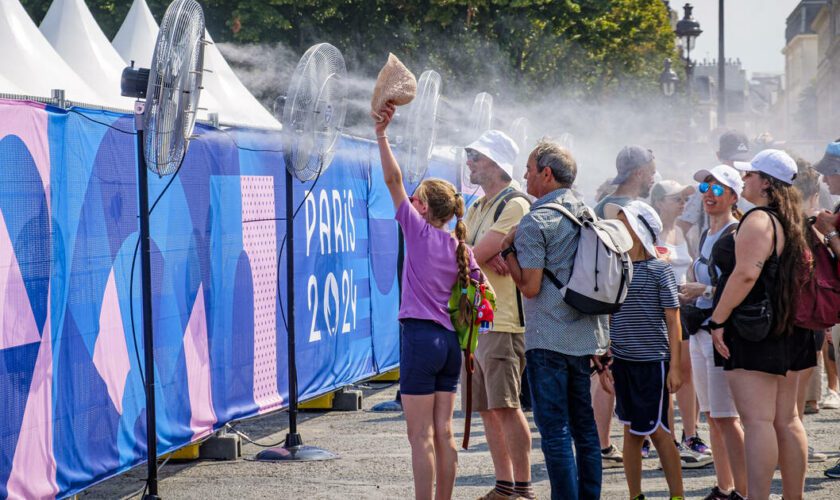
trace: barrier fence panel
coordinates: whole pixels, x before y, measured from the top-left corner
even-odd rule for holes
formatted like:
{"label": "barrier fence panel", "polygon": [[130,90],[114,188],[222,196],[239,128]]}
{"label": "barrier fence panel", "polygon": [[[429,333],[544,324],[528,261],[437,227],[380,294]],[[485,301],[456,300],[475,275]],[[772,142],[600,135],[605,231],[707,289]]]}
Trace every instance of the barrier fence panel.
{"label": "barrier fence panel", "polygon": [[[135,139],[132,116],[76,108],[68,111],[30,102],[0,101],[0,389],[4,403],[0,420],[0,497],[64,497],[145,461],[145,411],[142,369],[143,350],[139,258],[135,258],[138,230]],[[252,130],[218,130],[201,126],[177,177],[149,178],[153,210],[150,216],[159,452],[165,453],[208,435],[226,423],[287,406],[288,397],[285,309],[285,259],[281,256],[285,235],[285,173],[279,134]],[[316,396],[395,367],[399,361],[396,223],[390,198],[383,183],[375,144],[343,136],[333,164],[316,182],[295,183],[295,230],[297,363],[301,398]]]}

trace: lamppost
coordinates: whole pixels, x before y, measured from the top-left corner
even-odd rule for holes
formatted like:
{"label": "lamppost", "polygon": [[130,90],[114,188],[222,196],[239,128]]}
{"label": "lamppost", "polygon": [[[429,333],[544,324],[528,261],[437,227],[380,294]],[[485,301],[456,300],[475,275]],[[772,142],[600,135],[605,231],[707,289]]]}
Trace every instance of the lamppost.
{"label": "lamppost", "polygon": [[686,88],[689,99],[691,98],[692,82],[694,63],[691,59],[690,53],[694,48],[696,39],[702,32],[699,22],[696,21],[692,15],[693,7],[690,3],[686,3],[683,8],[684,10],[684,16],[677,24],[675,32],[680,41],[685,53],[683,57],[685,65],[687,80]]}
{"label": "lamppost", "polygon": [[702,32],[699,22],[696,21],[692,15],[693,7],[690,3],[686,3],[683,8],[684,12],[683,18],[677,22],[675,31],[684,52],[683,60],[685,64],[686,82],[686,96],[688,101],[689,119],[689,139],[691,131],[691,125],[693,121],[693,113],[692,92],[694,63],[691,59],[690,53],[694,48],[696,39]]}
{"label": "lamppost", "polygon": [[670,58],[666,58],[664,61],[664,67],[659,77],[659,81],[662,92],[666,97],[670,97],[674,95],[677,83],[679,80],[677,74],[671,67],[672,63]]}

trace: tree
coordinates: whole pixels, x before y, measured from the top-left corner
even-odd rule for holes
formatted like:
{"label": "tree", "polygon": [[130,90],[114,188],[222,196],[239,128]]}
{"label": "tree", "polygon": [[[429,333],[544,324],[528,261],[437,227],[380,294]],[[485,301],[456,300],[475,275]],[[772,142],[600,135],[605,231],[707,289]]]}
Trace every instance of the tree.
{"label": "tree", "polygon": [[[572,95],[600,99],[616,93],[637,95],[655,91],[662,60],[674,54],[674,35],[670,28],[668,11],[662,0],[329,0],[203,0],[208,30],[217,42],[268,44],[281,43],[300,55],[315,42],[328,41],[341,49],[354,72],[375,73],[389,51],[397,54],[412,68],[434,67],[442,74],[449,90],[473,89],[479,78],[484,89],[492,92],[511,87],[522,94],[559,88]],[[131,3],[112,0],[88,0],[89,8],[107,36],[114,37]],[[39,23],[52,0],[24,0],[24,4],[33,18]],[[148,0],[152,12],[159,21],[169,1]]]}

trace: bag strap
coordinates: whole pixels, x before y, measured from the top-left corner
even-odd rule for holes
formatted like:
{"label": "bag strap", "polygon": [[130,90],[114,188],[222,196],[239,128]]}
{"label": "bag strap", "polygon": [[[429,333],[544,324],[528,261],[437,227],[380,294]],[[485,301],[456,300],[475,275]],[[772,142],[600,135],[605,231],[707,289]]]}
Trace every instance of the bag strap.
{"label": "bag strap", "polygon": [[462,445],[463,449],[468,450],[470,433],[472,409],[472,375],[475,369],[475,358],[471,348],[475,333],[476,312],[482,299],[477,286],[472,307],[468,337],[467,348],[463,350],[464,355],[466,392],[465,425],[464,435]]}
{"label": "bag strap", "polygon": [[[530,207],[531,203],[530,199],[523,193],[517,190],[513,190],[506,194],[500,201],[494,213],[493,220],[494,224],[499,219],[507,203],[511,200],[517,198],[521,198],[525,200]],[[517,301],[517,307],[520,326],[525,327],[523,304],[521,293],[517,286],[515,289],[515,293]]]}
{"label": "bag strap", "polygon": [[529,206],[531,205],[530,199],[526,195],[521,192],[517,190],[512,190],[512,191],[504,195],[500,201],[494,213],[493,220],[494,224],[498,220],[502,213],[507,203],[511,200],[517,198],[521,198],[526,200]]}
{"label": "bag strap", "polygon": [[[578,226],[582,228],[583,224],[578,217],[571,213],[566,207],[559,203],[553,202],[549,202],[532,209],[532,211],[544,208],[555,211],[566,217]],[[543,269],[544,274],[558,289],[562,289],[564,285],[556,276],[553,272],[546,268]],[[546,236],[543,234],[544,240]]]}

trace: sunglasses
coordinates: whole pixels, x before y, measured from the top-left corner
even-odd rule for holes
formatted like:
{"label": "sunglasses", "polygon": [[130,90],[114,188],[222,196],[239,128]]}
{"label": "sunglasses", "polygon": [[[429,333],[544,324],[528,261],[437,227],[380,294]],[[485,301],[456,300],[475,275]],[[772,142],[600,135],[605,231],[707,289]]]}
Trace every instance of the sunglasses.
{"label": "sunglasses", "polygon": [[466,151],[466,157],[468,161],[476,161],[480,159],[483,155],[482,154],[474,150],[470,150],[472,149]]}
{"label": "sunglasses", "polygon": [[711,184],[707,182],[703,182],[698,185],[699,192],[704,194],[711,189],[714,196],[719,197],[724,195],[725,189],[724,187],[716,184]]}

